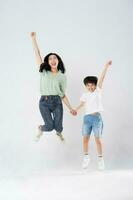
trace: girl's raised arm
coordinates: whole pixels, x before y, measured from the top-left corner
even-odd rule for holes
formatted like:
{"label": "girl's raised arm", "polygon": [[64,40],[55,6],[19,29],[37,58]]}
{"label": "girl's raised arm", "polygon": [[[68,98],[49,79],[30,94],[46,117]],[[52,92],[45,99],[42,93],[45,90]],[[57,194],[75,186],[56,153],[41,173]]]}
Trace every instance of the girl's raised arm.
{"label": "girl's raised arm", "polygon": [[40,49],[39,51],[38,45],[36,39],[36,33],[35,32],[31,32],[31,36],[34,52],[35,50],[35,56],[38,67],[39,65],[39,68],[42,63],[42,58],[40,54]]}

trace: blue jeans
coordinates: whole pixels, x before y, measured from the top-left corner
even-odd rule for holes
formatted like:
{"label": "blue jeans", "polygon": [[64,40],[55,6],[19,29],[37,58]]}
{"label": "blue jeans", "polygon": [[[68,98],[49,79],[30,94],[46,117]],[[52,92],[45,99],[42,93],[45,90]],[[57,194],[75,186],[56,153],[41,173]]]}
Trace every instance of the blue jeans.
{"label": "blue jeans", "polygon": [[50,95],[48,96],[41,96],[39,103],[39,107],[42,118],[43,118],[44,124],[42,127],[42,131],[51,131],[55,129],[57,132],[61,133],[63,129],[62,123],[63,121],[63,107],[61,97],[56,95]]}
{"label": "blue jeans", "polygon": [[97,137],[101,137],[103,129],[103,121],[100,113],[97,113],[94,115],[89,114],[84,116],[82,130],[82,135],[85,136],[90,136],[92,131],[94,132],[94,136]]}

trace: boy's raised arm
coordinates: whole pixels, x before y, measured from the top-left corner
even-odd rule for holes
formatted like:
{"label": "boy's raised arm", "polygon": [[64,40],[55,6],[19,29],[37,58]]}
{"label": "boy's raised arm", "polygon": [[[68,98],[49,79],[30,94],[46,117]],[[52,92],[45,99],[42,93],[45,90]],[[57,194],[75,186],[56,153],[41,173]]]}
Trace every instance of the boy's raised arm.
{"label": "boy's raised arm", "polygon": [[31,32],[31,36],[34,52],[35,50],[35,55],[37,64],[40,68],[40,66],[42,63],[42,58],[40,54],[40,49],[39,51],[38,45],[36,39],[36,33],[35,32]]}
{"label": "boy's raised arm", "polygon": [[98,86],[101,90],[103,83],[104,79],[107,72],[108,68],[112,63],[111,59],[110,61],[108,61],[105,65],[101,75],[100,76],[98,80]]}

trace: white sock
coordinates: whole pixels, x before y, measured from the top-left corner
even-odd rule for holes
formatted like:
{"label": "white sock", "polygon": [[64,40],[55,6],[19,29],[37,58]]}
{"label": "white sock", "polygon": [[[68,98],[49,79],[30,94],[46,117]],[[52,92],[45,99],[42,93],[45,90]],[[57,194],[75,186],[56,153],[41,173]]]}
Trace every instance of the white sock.
{"label": "white sock", "polygon": [[99,160],[100,159],[103,159],[103,155],[98,155]]}

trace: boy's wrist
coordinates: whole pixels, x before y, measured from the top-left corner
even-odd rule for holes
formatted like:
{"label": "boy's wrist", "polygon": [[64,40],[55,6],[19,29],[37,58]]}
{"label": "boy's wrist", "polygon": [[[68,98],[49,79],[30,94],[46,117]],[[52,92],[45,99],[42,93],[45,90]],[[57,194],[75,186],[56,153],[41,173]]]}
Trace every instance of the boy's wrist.
{"label": "boy's wrist", "polygon": [[71,113],[72,112],[75,110],[72,108],[69,109]]}
{"label": "boy's wrist", "polygon": [[77,112],[78,112],[78,109],[77,108],[73,109]]}
{"label": "boy's wrist", "polygon": [[36,41],[36,37],[31,37],[33,41]]}
{"label": "boy's wrist", "polygon": [[105,68],[108,68],[109,67],[109,63],[106,63],[105,66]]}
{"label": "boy's wrist", "polygon": [[76,114],[77,116],[77,111],[75,109],[71,109],[73,110],[70,110],[70,113],[75,116]]}
{"label": "boy's wrist", "polygon": [[112,63],[112,60],[111,60],[107,62],[105,66],[106,66],[107,69]]}

